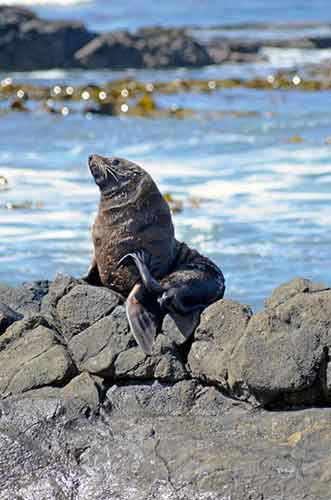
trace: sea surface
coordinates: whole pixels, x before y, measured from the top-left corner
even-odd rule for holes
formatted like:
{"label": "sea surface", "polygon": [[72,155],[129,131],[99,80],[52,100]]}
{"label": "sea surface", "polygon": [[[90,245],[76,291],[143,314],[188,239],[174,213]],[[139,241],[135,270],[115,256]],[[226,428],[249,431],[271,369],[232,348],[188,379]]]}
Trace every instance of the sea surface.
{"label": "sea surface", "polygon": [[[184,203],[183,211],[174,215],[177,236],[215,260],[224,272],[227,284],[226,296],[249,304],[258,311],[274,287],[299,275],[331,285],[331,92],[273,91],[237,88],[205,94],[191,93],[157,97],[158,105],[191,107],[198,112],[192,119],[164,118],[158,119],[94,116],[72,113],[65,117],[51,115],[41,111],[30,113],[13,113],[0,117],[0,174],[8,178],[10,189],[0,192],[0,281],[15,285],[25,280],[52,279],[59,271],[80,277],[86,272],[92,252],[90,229],[98,204],[98,191],[87,169],[87,157],[92,153],[127,157],[147,169],[157,181],[163,192],[169,192]],[[272,0],[206,1],[196,0],[158,2],[137,0],[126,2],[116,0],[107,2],[99,0],[30,2],[6,2],[29,5],[44,17],[79,19],[95,30],[134,29],[150,25],[186,25],[204,27],[247,22],[331,21],[330,0]],[[106,71],[55,71],[11,74],[0,74],[0,79],[10,76],[16,81],[47,85],[100,83],[126,75],[146,82],[170,80],[176,78],[214,78],[267,76],[283,68],[297,71],[306,64],[331,59],[330,51],[265,49],[270,57],[270,63],[250,64],[231,64],[195,70],[141,71],[116,72]],[[34,208],[13,210],[7,207],[26,201],[33,201]],[[192,197],[200,199],[200,207],[194,207],[189,201]],[[249,37],[262,36],[251,27]]]}

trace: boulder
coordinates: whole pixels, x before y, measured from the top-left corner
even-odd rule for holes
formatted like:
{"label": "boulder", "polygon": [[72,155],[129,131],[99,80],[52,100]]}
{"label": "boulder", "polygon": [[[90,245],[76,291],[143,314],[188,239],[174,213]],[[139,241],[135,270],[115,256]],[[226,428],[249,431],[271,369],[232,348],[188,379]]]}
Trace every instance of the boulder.
{"label": "boulder", "polygon": [[96,287],[85,284],[79,284],[75,286],[57,302],[56,309],[56,314],[60,322],[62,333],[69,342],[71,338],[92,325],[100,319],[110,314],[115,308],[121,300],[120,296],[106,287]]}
{"label": "boulder", "polygon": [[68,345],[77,366],[80,371],[86,371],[92,374],[101,375],[111,378],[114,372],[114,362],[119,354],[129,348],[133,341],[126,317],[124,306],[118,306],[109,316],[101,318],[89,327],[78,334],[71,339]]}
{"label": "boulder", "polygon": [[197,329],[194,336],[194,340],[188,355],[188,368],[190,375],[206,383],[212,383],[227,391],[229,390],[228,380],[232,353],[243,335],[252,316],[252,312],[249,306],[230,300],[223,299],[217,302],[208,307],[202,314],[200,324]]}
{"label": "boulder", "polygon": [[182,66],[189,67],[199,67],[214,63],[205,47],[196,40],[184,29],[166,28],[155,27],[142,29],[137,32],[138,41],[137,43],[142,52],[144,61],[144,66],[148,68],[167,67],[178,67]]}
{"label": "boulder", "polygon": [[0,69],[25,71],[47,69],[59,67],[66,68],[75,66],[74,54],[77,50],[90,41],[95,35],[87,30],[83,24],[75,22],[55,21],[46,21],[40,19],[30,11],[14,7],[2,7],[0,13]]}
{"label": "boulder", "polygon": [[262,405],[290,406],[330,402],[330,371],[331,325],[330,321],[331,301],[331,291],[309,281],[297,279],[277,289],[267,303],[268,307],[251,318],[243,336],[238,343],[232,355],[228,383],[234,393],[239,392],[252,395]]}
{"label": "boulder", "polygon": [[146,356],[138,346],[133,347],[120,353],[114,362],[114,380],[134,380],[143,380],[154,379],[162,381],[166,381],[175,382],[186,378],[187,374],[180,355],[176,347],[166,336],[159,334],[156,338],[153,347],[152,356]]}
{"label": "boulder", "polygon": [[13,394],[22,393],[31,389],[51,385],[60,385],[67,381],[75,372],[75,367],[68,353],[57,334],[50,328],[43,318],[37,316],[29,319],[16,322],[8,328],[6,332],[0,338],[0,397],[4,398]]}
{"label": "boulder", "polygon": [[266,300],[266,308],[274,308],[281,304],[285,302],[299,293],[307,293],[317,291],[325,290],[325,285],[323,284],[315,283],[308,279],[297,277],[288,282],[281,285],[274,290],[271,295],[269,299]]}
{"label": "boulder", "polygon": [[95,38],[89,43],[76,52],[74,57],[77,64],[83,68],[94,69],[106,68],[113,69],[138,68],[143,67],[143,57],[140,50],[135,46],[136,38],[128,32],[121,31],[119,32],[109,33],[103,34]]}
{"label": "boulder", "polygon": [[120,31],[101,35],[93,40],[74,55],[77,63],[83,67],[92,69],[103,68],[119,69],[130,68],[155,68],[184,66],[193,67],[202,66],[213,62],[206,49],[184,30],[159,28],[140,29],[135,35],[125,31]]}

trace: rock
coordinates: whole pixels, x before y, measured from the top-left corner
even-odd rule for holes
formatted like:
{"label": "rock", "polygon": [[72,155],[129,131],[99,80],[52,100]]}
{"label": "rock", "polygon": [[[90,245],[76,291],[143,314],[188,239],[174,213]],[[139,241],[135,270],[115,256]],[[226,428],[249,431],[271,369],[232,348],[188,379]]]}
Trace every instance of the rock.
{"label": "rock", "polygon": [[0,5],[0,30],[10,27],[18,29],[21,24],[33,20],[38,19],[37,15],[30,10],[22,7]]}
{"label": "rock", "polygon": [[13,288],[4,284],[0,283],[0,302],[6,305],[18,314],[22,314],[26,317],[36,314],[40,312],[42,299],[48,293],[49,281],[35,281],[37,282],[25,283],[17,288]]}
{"label": "rock", "polygon": [[152,379],[177,381],[185,378],[186,372],[175,347],[164,335],[157,335],[152,356],[146,356],[136,344],[130,331],[124,307],[119,305],[110,315],[101,319],[71,339],[69,343],[69,348],[79,370],[102,376],[109,380],[144,379]]}
{"label": "rock", "polygon": [[48,294],[45,296],[43,298],[40,310],[41,314],[52,317],[56,316],[56,308],[57,304],[61,298],[65,295],[70,292],[73,287],[84,283],[82,280],[78,280],[71,276],[61,274],[57,274],[54,280],[50,285],[48,290]]}
{"label": "rock", "polygon": [[148,68],[165,67],[176,67],[180,66],[191,67],[198,67],[214,63],[209,55],[207,50],[185,30],[181,29],[171,29],[157,27],[141,29],[137,32],[138,41],[137,43],[143,54],[144,66]]}
{"label": "rock", "polygon": [[112,418],[147,418],[195,415],[213,416],[220,415],[235,404],[230,400],[226,398],[218,391],[214,388],[210,387],[207,388],[200,385],[195,380],[183,380],[172,385],[156,382],[149,384],[144,383],[138,384],[132,384],[120,386],[114,385],[107,391],[106,398],[109,403],[109,410]]}
{"label": "rock", "polygon": [[307,279],[299,278],[295,278],[287,283],[281,285],[274,290],[270,298],[266,302],[266,307],[276,307],[281,304],[285,302],[292,297],[299,293],[305,293],[323,290],[327,287],[323,284],[317,284]]}
{"label": "rock", "polygon": [[276,291],[268,302],[268,308],[251,318],[244,335],[233,352],[228,383],[235,393],[237,388],[245,388],[246,394],[252,394],[260,404],[267,405],[286,406],[312,404],[330,402],[329,381],[329,354],[331,346],[330,314],[331,306],[331,290],[319,290],[320,286],[304,280],[294,280]]}
{"label": "rock", "polygon": [[95,322],[111,313],[119,303],[121,299],[119,295],[105,287],[94,287],[86,284],[81,286],[80,284],[75,286],[57,302],[56,313],[59,319],[62,329],[63,334],[68,341],[75,335],[94,324]]}
{"label": "rock", "polygon": [[64,403],[65,408],[70,414],[77,415],[83,414],[88,416],[99,409],[100,403],[100,395],[103,390],[103,384],[102,379],[92,376],[85,372],[72,379],[61,391],[60,398]]}
{"label": "rock", "polygon": [[[193,382],[186,381],[169,388],[153,387],[137,390],[137,402],[130,387],[115,388],[109,395],[112,405],[110,409],[105,409],[103,415],[87,418],[83,416],[72,418],[60,412],[54,399],[45,400],[38,414],[30,398],[8,399],[1,404],[0,445],[1,499],[6,500],[17,498],[47,498],[51,500],[70,498],[74,500],[129,499],[142,500],[156,498],[174,500],[192,500],[229,498],[239,500],[283,499],[300,500],[304,498],[318,500],[328,498],[330,482],[329,463],[331,412],[329,408],[304,410],[293,412],[249,412],[244,405],[233,404],[217,414],[191,415],[191,396],[194,392]],[[133,407],[139,413],[131,417]],[[170,415],[165,413],[169,403]],[[24,421],[22,414],[30,418]]]}
{"label": "rock", "polygon": [[124,306],[119,306],[108,316],[101,319],[88,328],[72,338],[69,344],[69,348],[79,370],[104,376],[110,378],[113,376],[114,368],[114,362],[119,354],[129,348],[130,343],[132,344],[132,338],[126,316]]}
{"label": "rock", "polygon": [[125,31],[120,31],[101,35],[93,40],[75,54],[76,61],[83,67],[92,69],[103,68],[121,69],[128,68],[149,68],[191,66],[202,66],[213,62],[205,48],[191,37],[185,30],[158,28],[150,28],[137,31],[135,35]]}
{"label": "rock", "polygon": [[133,380],[137,379],[139,380],[154,379],[162,381],[166,381],[175,382],[186,378],[187,374],[179,353],[174,345],[168,338],[161,334],[156,337],[153,347],[152,356],[145,355],[139,347],[133,347],[122,352],[120,352],[114,362],[114,380],[124,380],[128,379]]}
{"label": "rock", "polygon": [[85,68],[92,69],[108,68],[111,69],[138,68],[143,67],[143,58],[140,50],[135,46],[136,38],[128,32],[123,31],[103,34],[95,38],[89,43],[76,52],[75,59],[79,65]]}
{"label": "rock", "polygon": [[227,391],[229,390],[228,380],[231,363],[232,352],[243,335],[252,316],[252,312],[249,307],[230,300],[220,300],[207,308],[202,314],[200,324],[197,329],[194,336],[194,341],[188,355],[188,368],[191,375],[196,378],[204,382],[211,383],[215,383],[220,387]]}
{"label": "rock", "polygon": [[188,339],[182,333],[177,326],[175,322],[168,313],[163,320],[162,329],[163,334],[173,342],[176,346],[180,346],[185,343]]}
{"label": "rock", "polygon": [[5,332],[8,327],[14,322],[18,320],[23,318],[23,315],[15,312],[9,307],[4,304],[0,303],[0,335]]}
{"label": "rock", "polygon": [[31,389],[45,386],[62,384],[69,379],[75,371],[73,363],[69,355],[64,346],[60,344],[59,339],[56,333],[45,325],[43,318],[38,316],[27,320],[22,320],[13,324],[0,338],[0,397],[7,397],[12,394],[22,393]]}
{"label": "rock", "polygon": [[42,20],[26,9],[19,9],[15,7],[2,8],[0,15],[0,65],[2,69],[25,71],[47,69],[59,67],[66,68],[75,66],[74,54],[77,50],[90,41],[95,35],[87,30],[83,24],[75,22],[51,21]]}

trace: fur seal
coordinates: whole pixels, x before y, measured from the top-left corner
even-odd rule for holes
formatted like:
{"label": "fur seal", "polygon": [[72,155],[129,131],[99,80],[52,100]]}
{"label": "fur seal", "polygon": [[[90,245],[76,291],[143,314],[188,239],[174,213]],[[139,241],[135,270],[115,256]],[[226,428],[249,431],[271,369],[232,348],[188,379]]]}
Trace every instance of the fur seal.
{"label": "fur seal", "polygon": [[146,354],[151,354],[154,338],[165,315],[170,314],[183,334],[186,338],[193,332],[199,321],[201,312],[205,307],[223,297],[225,289],[225,281],[221,270],[211,261],[175,238],[170,209],[150,175],[139,166],[125,159],[103,157],[95,154],[89,157],[89,167],[92,175],[100,190],[100,202],[98,212],[92,228],[92,236],[94,247],[94,256],[85,280],[90,284],[107,286],[125,297],[127,317],[133,334],[139,345]]}

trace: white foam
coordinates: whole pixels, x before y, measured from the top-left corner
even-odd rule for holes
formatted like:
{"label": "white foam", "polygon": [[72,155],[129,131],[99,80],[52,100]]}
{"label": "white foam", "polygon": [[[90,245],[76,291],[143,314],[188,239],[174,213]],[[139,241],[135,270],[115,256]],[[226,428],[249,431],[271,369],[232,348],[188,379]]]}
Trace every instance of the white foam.
{"label": "white foam", "polygon": [[296,65],[300,65],[313,63],[317,63],[331,58],[331,49],[302,49],[288,48],[286,49],[282,48],[266,47],[261,49],[260,54],[263,56],[267,57],[268,61],[274,66],[279,67],[292,67]]}

